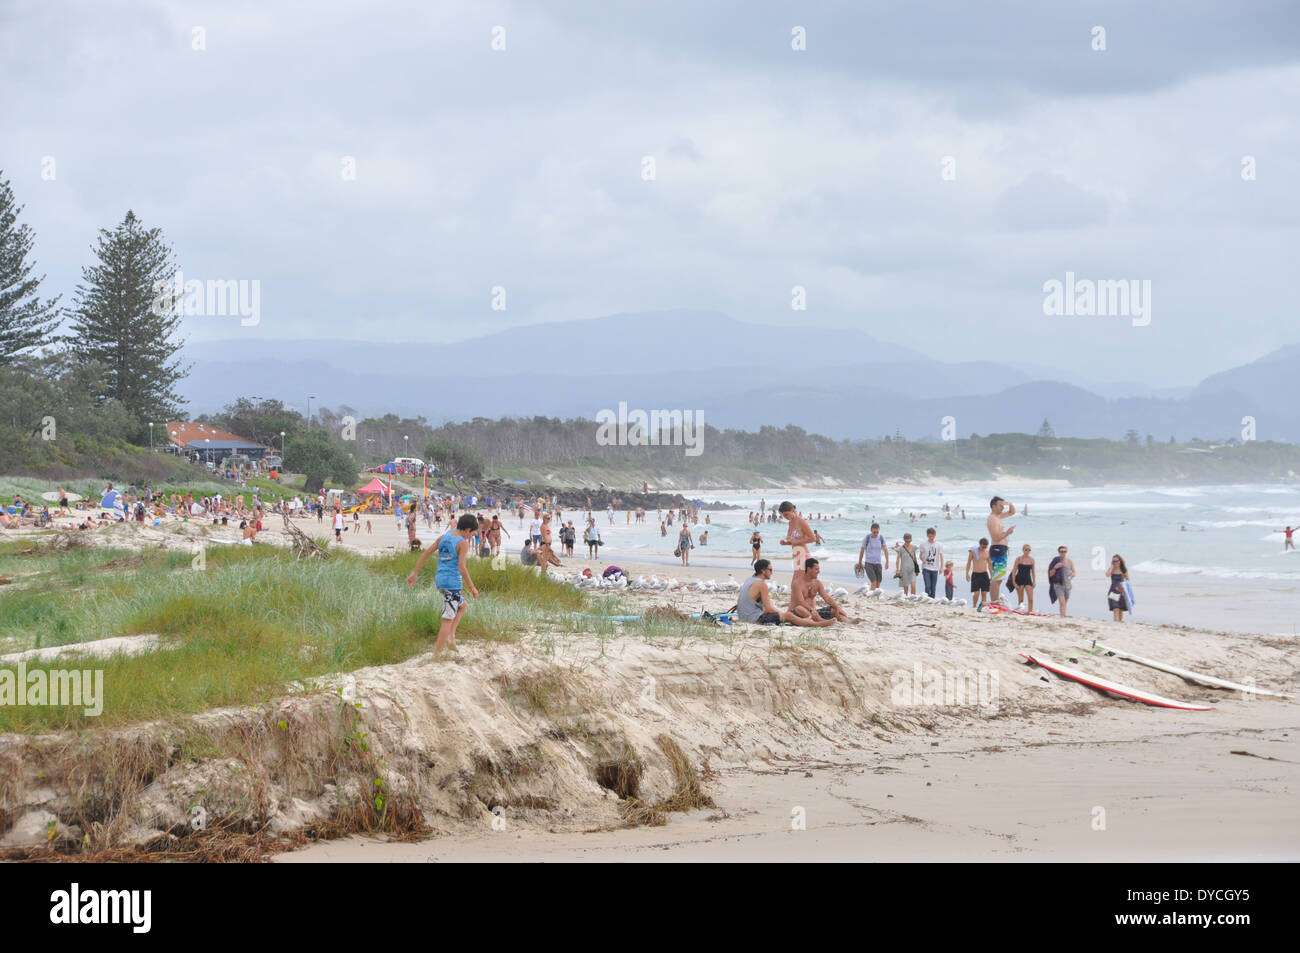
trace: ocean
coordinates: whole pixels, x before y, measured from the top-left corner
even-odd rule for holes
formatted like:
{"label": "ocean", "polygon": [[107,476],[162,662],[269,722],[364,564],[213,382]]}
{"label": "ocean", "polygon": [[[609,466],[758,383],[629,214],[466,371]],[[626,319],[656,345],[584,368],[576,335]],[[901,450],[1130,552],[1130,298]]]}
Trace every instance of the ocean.
{"label": "ocean", "polygon": [[[1300,554],[1284,550],[1283,526],[1300,526],[1300,486],[1251,484],[1216,486],[1123,486],[998,490],[1016,506],[1010,559],[1019,555],[1022,544],[1029,543],[1041,577],[1059,545],[1067,545],[1078,574],[1071,614],[1105,616],[1104,596],[1081,600],[1094,578],[1101,594],[1106,588],[1104,572],[1114,554],[1123,556],[1138,597],[1138,617],[1151,621],[1217,626],[1246,631],[1295,632],[1291,617],[1300,589]],[[765,494],[768,507],[789,498],[820,533],[825,543],[812,551],[823,561],[823,576],[848,584],[856,581],[851,570],[872,521],[878,521],[891,547],[910,531],[916,544],[924,540],[927,527],[935,527],[947,558],[953,561],[959,597],[970,597],[963,580],[966,552],[986,533],[990,489],[926,487],[870,491],[808,491]],[[692,563],[747,572],[751,526],[746,521],[747,511],[758,508],[758,494],[708,494],[706,498],[739,505],[745,509],[709,512],[711,524],[692,527],[697,540],[701,529],[709,529],[708,545],[692,552]],[[622,513],[611,526],[603,515],[597,519],[607,544],[600,557],[671,563],[678,525],[661,539],[651,511],[645,527],[626,527]],[[786,523],[762,523],[763,554],[784,570],[788,548],[777,545]],[[1221,602],[1178,603],[1177,596],[1221,594]],[[1159,606],[1149,600],[1143,610],[1143,590],[1163,595]],[[1039,610],[1049,608],[1045,584],[1039,588]],[[944,519],[943,504],[948,503],[953,519]]]}

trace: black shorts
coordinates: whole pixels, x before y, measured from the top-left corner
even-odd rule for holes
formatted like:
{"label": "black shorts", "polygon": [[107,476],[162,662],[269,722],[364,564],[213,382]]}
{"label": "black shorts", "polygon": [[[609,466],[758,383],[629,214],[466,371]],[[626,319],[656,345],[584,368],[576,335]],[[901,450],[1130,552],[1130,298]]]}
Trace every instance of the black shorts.
{"label": "black shorts", "polygon": [[972,572],[970,581],[972,593],[979,592],[990,592],[990,574],[986,572]]}
{"label": "black shorts", "polygon": [[829,620],[833,618],[833,610],[829,607],[823,607],[818,609],[818,613],[822,619]]}
{"label": "black shorts", "polygon": [[780,624],[780,613],[768,613],[764,612],[756,620],[758,624]]}

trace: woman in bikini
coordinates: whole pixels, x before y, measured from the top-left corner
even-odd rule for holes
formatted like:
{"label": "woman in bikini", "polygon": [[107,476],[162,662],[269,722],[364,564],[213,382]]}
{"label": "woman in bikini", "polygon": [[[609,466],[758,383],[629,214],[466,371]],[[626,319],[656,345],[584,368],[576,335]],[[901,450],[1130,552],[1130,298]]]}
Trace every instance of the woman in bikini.
{"label": "woman in bikini", "polygon": [[495,556],[499,554],[501,545],[501,536],[503,532],[509,537],[508,531],[505,531],[500,519],[499,514],[494,514],[489,529],[489,537],[492,555]]}

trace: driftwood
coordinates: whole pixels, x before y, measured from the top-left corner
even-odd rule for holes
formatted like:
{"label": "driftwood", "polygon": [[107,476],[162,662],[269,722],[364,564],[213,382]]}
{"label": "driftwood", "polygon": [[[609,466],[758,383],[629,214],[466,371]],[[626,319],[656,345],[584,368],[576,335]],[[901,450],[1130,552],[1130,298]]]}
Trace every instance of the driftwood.
{"label": "driftwood", "polygon": [[287,515],[283,517],[286,531],[289,535],[291,547],[298,556],[303,559],[312,558],[328,559],[330,554],[290,521]]}

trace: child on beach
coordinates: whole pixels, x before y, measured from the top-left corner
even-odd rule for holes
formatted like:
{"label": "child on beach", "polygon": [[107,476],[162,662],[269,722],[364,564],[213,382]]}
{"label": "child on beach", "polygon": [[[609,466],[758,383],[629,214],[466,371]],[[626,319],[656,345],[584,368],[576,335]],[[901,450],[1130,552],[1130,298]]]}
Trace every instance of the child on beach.
{"label": "child on beach", "polygon": [[954,565],[953,561],[947,561],[944,565],[943,575],[945,586],[945,597],[950,600],[953,598],[955,590],[954,586],[953,569]]}
{"label": "child on beach", "polygon": [[980,538],[978,549],[973,548],[969,551],[965,575],[971,586],[972,602],[978,612],[988,601],[990,585],[991,563],[988,538]]}
{"label": "child on beach", "polygon": [[478,520],[470,513],[459,518],[455,529],[449,531],[439,538],[437,545],[423,551],[406,581],[408,585],[415,585],[423,564],[433,553],[437,552],[438,564],[435,576],[435,584],[443,598],[442,620],[433,653],[435,657],[445,649],[456,651],[455,636],[458,625],[468,606],[463,594],[463,588],[467,585],[473,597],[477,598],[479,594],[468,572],[466,561],[470,548],[469,538],[477,532]]}

